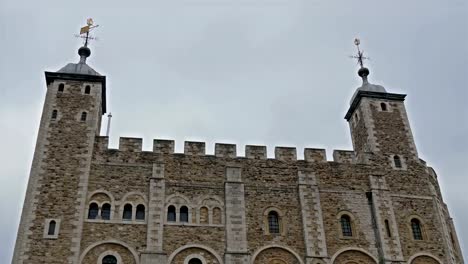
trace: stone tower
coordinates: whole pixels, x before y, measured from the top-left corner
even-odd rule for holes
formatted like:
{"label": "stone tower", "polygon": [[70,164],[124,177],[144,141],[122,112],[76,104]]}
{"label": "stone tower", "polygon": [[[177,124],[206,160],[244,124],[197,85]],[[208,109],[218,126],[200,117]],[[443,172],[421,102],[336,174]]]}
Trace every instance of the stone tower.
{"label": "stone tower", "polygon": [[91,68],[86,62],[91,53],[89,47],[83,46],[78,51],[80,58],[79,63],[70,63],[56,72],[45,72],[47,91],[29,180],[13,259],[13,263],[65,263],[64,258],[70,263],[76,263],[79,251],[85,197],[93,147],[95,138],[100,132],[101,117],[106,111],[106,77],[101,75]]}

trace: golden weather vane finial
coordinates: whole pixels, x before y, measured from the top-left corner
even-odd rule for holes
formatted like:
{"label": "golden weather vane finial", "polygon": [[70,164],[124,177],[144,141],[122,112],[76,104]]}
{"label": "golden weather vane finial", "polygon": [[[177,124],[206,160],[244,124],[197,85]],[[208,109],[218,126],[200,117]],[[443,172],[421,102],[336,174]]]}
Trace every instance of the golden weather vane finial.
{"label": "golden weather vane finial", "polygon": [[89,40],[93,40],[96,39],[96,38],[89,35],[90,31],[99,26],[100,25],[94,25],[94,22],[92,18],[88,18],[86,24],[87,22],[87,25],[83,27],[81,27],[80,32],[80,34],[76,36],[85,39],[85,41],[84,46],[87,47],[88,43]]}
{"label": "golden weather vane finial", "polygon": [[354,43],[356,46],[359,54],[351,56],[351,58],[354,58],[358,60],[358,64],[362,67],[360,68],[364,68],[364,60],[369,59],[370,59],[369,57],[365,57],[363,51],[361,51],[359,46],[360,44],[360,40],[357,38],[355,38]]}

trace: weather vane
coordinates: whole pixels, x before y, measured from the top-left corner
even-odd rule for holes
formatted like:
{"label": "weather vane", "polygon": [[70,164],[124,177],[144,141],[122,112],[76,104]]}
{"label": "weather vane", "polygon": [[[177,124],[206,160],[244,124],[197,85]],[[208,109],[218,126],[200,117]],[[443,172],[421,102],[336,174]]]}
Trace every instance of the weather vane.
{"label": "weather vane", "polygon": [[356,45],[358,52],[357,56],[355,55],[350,57],[358,60],[358,64],[362,67],[360,68],[364,68],[364,63],[363,61],[367,59],[371,59],[369,57],[365,57],[364,54],[364,52],[360,50],[359,46],[360,44],[360,40],[357,38],[355,38],[354,43]]}
{"label": "weather vane", "polygon": [[92,18],[88,18],[87,21],[87,25],[83,27],[80,29],[80,33],[79,35],[75,35],[76,37],[83,38],[85,41],[84,46],[87,47],[88,43],[89,40],[93,40],[98,39],[90,35],[89,32],[100,25],[94,25],[93,19]]}

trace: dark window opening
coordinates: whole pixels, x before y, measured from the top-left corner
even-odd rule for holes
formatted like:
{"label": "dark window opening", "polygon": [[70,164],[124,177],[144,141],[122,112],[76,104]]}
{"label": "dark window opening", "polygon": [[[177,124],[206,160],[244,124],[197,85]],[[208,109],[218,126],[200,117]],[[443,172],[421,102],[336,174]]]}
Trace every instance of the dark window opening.
{"label": "dark window opening", "polygon": [[393,158],[394,160],[394,164],[396,168],[402,168],[402,165],[401,160],[399,156],[395,155]]}
{"label": "dark window opening", "polygon": [[387,235],[389,238],[392,237],[390,228],[389,221],[387,220],[385,220],[385,226],[387,234]]}
{"label": "dark window opening", "polygon": [[381,103],[381,110],[383,111],[387,111],[387,105],[385,103]]}
{"label": "dark window opening", "polygon": [[136,211],[136,220],[144,220],[145,218],[145,206],[141,204],[137,206]]}
{"label": "dark window opening", "polygon": [[87,113],[86,112],[82,112],[80,120],[82,121],[86,121],[87,117]]}
{"label": "dark window opening", "polygon": [[268,215],[268,221],[269,233],[272,234],[279,234],[280,232],[280,226],[278,213],[274,211],[270,211]]}
{"label": "dark window opening", "polygon": [[353,233],[352,231],[351,220],[349,216],[347,215],[343,215],[342,217],[341,215],[341,220],[342,235],[346,237],[352,237]]}
{"label": "dark window opening", "polygon": [[123,219],[126,220],[131,220],[132,218],[132,205],[130,204],[126,204],[124,207],[123,215]]}
{"label": "dark window opening", "polygon": [[106,220],[110,220],[111,205],[106,203],[106,204],[103,205],[101,211],[101,219]]}
{"label": "dark window opening", "polygon": [[109,255],[108,255],[104,257],[102,261],[102,264],[117,264],[117,260],[115,256]]}
{"label": "dark window opening", "polygon": [[96,203],[92,203],[91,205],[90,203],[88,214],[88,219],[95,219],[97,218],[99,209],[97,204]]}
{"label": "dark window opening", "polygon": [[188,208],[186,206],[182,206],[180,209],[180,221],[183,222],[188,222]]}
{"label": "dark window opening", "polygon": [[171,205],[171,206],[168,207],[167,221],[170,222],[175,222],[176,220],[176,211],[175,207]]}
{"label": "dark window opening", "polygon": [[85,94],[90,94],[91,87],[88,85],[85,87]]}
{"label": "dark window opening", "polygon": [[58,111],[57,110],[53,110],[52,113],[51,117],[53,120],[57,119],[58,113]]}
{"label": "dark window opening", "polygon": [[55,233],[56,223],[57,222],[53,220],[49,222],[48,231],[48,235],[54,235]]}
{"label": "dark window opening", "polygon": [[423,238],[421,226],[420,221],[417,219],[412,219],[411,222],[411,226],[413,234],[413,238],[416,240],[423,240]]}
{"label": "dark window opening", "polygon": [[58,88],[58,92],[63,92],[64,90],[64,84],[62,83],[60,84],[59,84]]}
{"label": "dark window opening", "polygon": [[202,261],[200,259],[196,258],[193,258],[189,260],[188,264],[202,264]]}

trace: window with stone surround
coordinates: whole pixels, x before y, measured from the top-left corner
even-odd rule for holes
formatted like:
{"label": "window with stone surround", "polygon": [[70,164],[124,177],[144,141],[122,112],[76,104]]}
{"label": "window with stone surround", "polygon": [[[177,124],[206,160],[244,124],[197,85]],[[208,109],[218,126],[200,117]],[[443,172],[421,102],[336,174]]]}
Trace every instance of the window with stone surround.
{"label": "window with stone surround", "polygon": [[343,214],[340,219],[342,234],[343,237],[352,237],[353,235],[351,219],[349,215]]}
{"label": "window with stone surround", "polygon": [[167,217],[167,221],[170,222],[175,222],[176,220],[176,210],[175,206],[172,205],[168,207]]}
{"label": "window with stone surround", "polygon": [[99,208],[97,204],[95,203],[91,203],[89,207],[88,214],[88,219],[96,219],[98,215],[99,211]]}
{"label": "window with stone surround", "polygon": [[102,264],[118,264],[117,258],[115,256],[111,255],[109,255],[105,256],[102,260]]}
{"label": "window with stone surround", "polygon": [[393,160],[394,160],[394,164],[396,168],[402,168],[402,165],[400,157],[398,155],[394,155]]}
{"label": "window with stone surround", "polygon": [[58,92],[60,92],[60,93],[64,91],[64,84],[62,83],[60,83],[58,87]]}
{"label": "window with stone surround", "polygon": [[213,208],[213,214],[212,216],[213,224],[221,224],[222,222],[222,218],[221,209],[217,207]]}
{"label": "window with stone surround", "polygon": [[56,223],[56,221],[55,220],[51,220],[49,223],[48,230],[48,235],[55,235]]}
{"label": "window with stone surround", "polygon": [[52,112],[51,118],[52,120],[56,120],[58,115],[58,111],[54,109]]}
{"label": "window with stone surround", "polygon": [[101,219],[104,220],[110,220],[111,206],[110,204],[106,203],[102,205],[101,212]]}
{"label": "window with stone surround", "polygon": [[50,239],[57,239],[58,237],[60,226],[60,219],[56,218],[54,219],[45,219],[44,225],[43,238]]}
{"label": "window with stone surround", "polygon": [[207,207],[201,207],[200,210],[200,224],[208,224],[209,222],[209,212]]}
{"label": "window with stone surround", "polygon": [[189,216],[188,207],[184,206],[183,205],[180,209],[180,222],[188,222],[189,218],[188,220]]}
{"label": "window with stone surround", "polygon": [[91,87],[88,85],[86,85],[84,93],[86,94],[90,94]]}
{"label": "window with stone surround", "polygon": [[285,225],[284,221],[285,213],[278,208],[273,206],[266,208],[263,215],[264,227],[264,231],[266,235],[285,235]]}
{"label": "window with stone surround", "polygon": [[80,121],[82,121],[82,122],[86,121],[87,117],[87,112],[82,112],[80,117]]}
{"label": "window with stone surround", "polygon": [[132,220],[132,205],[130,204],[125,204],[122,217],[124,221],[125,220]]}
{"label": "window with stone surround", "polygon": [[415,218],[411,219],[411,228],[414,240],[423,240],[423,235],[422,228],[420,220],[419,220]]}
{"label": "window with stone surround", "polygon": [[279,234],[280,232],[280,222],[278,213],[275,211],[270,211],[268,215],[268,230],[270,234]]}
{"label": "window with stone surround", "polygon": [[138,220],[145,220],[145,206],[143,204],[139,204],[136,208],[136,214],[135,219]]}

